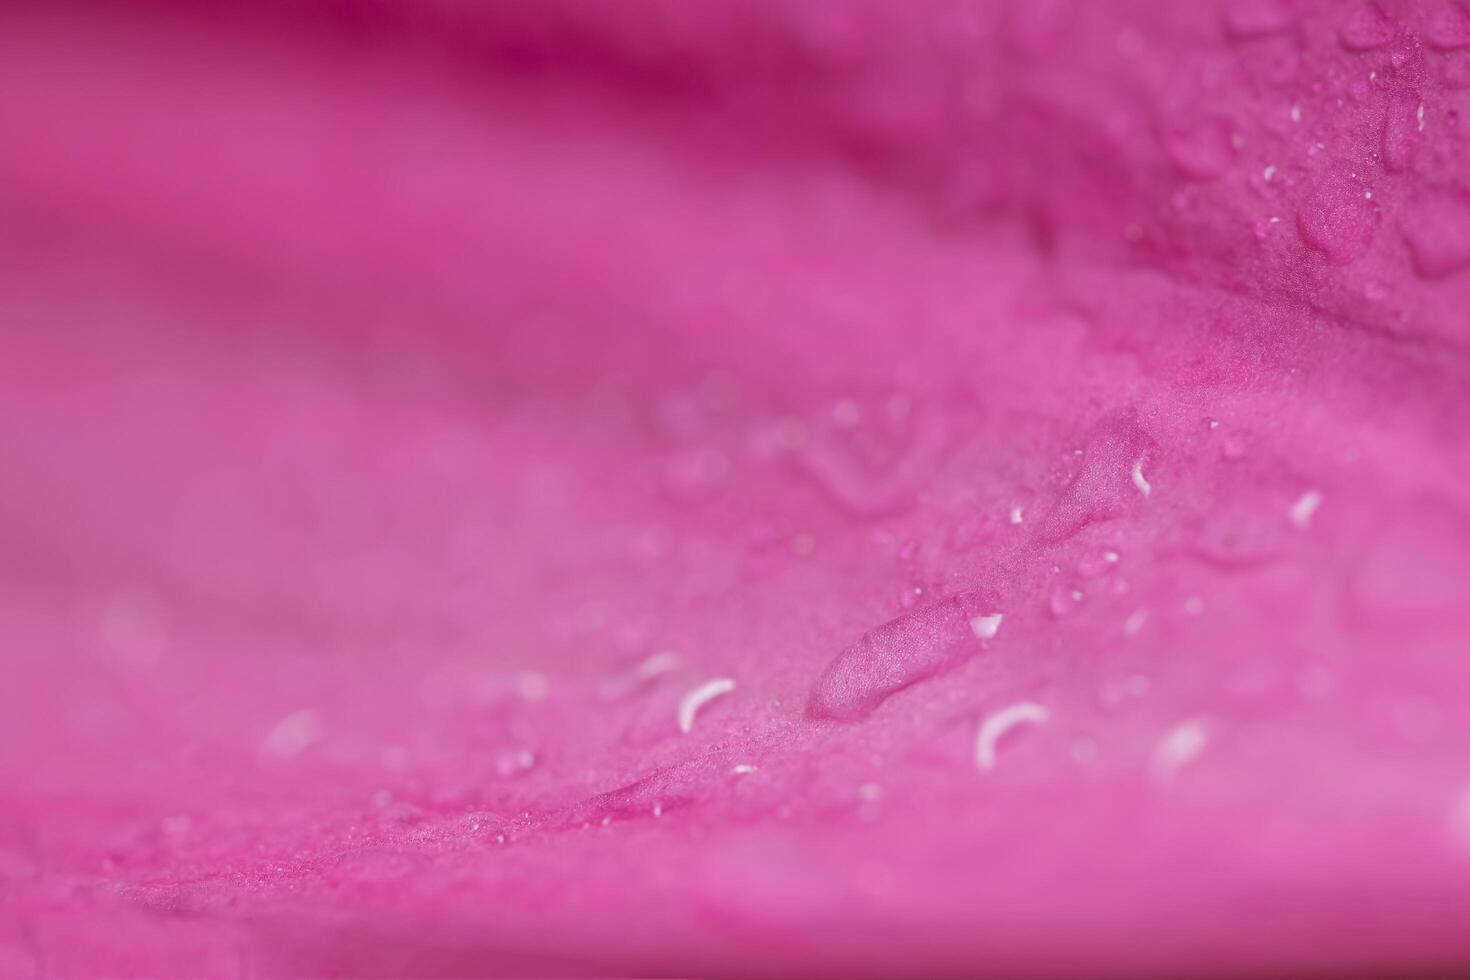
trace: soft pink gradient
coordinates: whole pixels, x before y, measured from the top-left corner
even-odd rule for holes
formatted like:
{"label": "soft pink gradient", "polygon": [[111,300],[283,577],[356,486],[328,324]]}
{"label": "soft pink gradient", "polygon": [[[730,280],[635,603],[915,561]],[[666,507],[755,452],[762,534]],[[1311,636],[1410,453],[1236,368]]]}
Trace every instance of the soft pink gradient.
{"label": "soft pink gradient", "polygon": [[[0,7],[0,977],[577,974],[856,975],[1231,975],[1470,970],[1470,12],[1458,2],[622,2],[102,4],[57,1]],[[976,759],[982,721],[1019,702],[1031,713]],[[736,685],[684,720],[680,700],[713,677]]]}

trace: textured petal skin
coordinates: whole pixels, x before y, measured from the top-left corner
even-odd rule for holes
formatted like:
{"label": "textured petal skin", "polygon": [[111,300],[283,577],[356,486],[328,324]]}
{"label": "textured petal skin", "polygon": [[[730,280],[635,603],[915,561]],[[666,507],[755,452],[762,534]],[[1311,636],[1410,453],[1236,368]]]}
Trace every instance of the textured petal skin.
{"label": "textured petal skin", "polygon": [[1462,3],[1328,0],[499,4],[416,2],[92,4],[59,0],[0,9],[0,976],[807,975],[1369,975],[1470,970],[1470,146],[1470,16]]}

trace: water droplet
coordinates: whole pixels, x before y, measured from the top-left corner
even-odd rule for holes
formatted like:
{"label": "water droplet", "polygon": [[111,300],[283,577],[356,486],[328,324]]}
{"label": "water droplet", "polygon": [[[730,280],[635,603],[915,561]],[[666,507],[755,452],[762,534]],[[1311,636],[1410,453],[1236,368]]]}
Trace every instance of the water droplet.
{"label": "water droplet", "polygon": [[1312,194],[1299,210],[1297,218],[1299,234],[1306,245],[1322,253],[1334,265],[1346,265],[1362,257],[1368,251],[1379,224],[1379,210],[1376,204],[1363,196],[1364,188],[1354,177],[1330,173],[1318,182]]}
{"label": "water droplet", "polygon": [[1236,153],[1231,125],[1226,121],[1218,118],[1210,118],[1169,134],[1164,143],[1169,157],[1182,174],[1194,180],[1208,180],[1219,176],[1230,168]]}
{"label": "water droplet", "polygon": [[1405,236],[1415,271],[1422,278],[1432,280],[1442,279],[1470,266],[1470,199],[1442,194],[1421,201],[1412,208],[1405,224]]}
{"label": "water droplet", "polygon": [[977,591],[969,591],[950,596],[930,606],[913,611],[874,628],[836,656],[813,687],[807,708],[811,717],[853,721],[867,716],[891,695],[911,685],[956,667],[983,648],[971,621],[996,614],[996,597]]}
{"label": "water droplet", "polygon": [[497,753],[495,760],[495,769],[498,775],[504,778],[514,777],[528,772],[535,766],[536,760],[535,754],[528,749],[503,750]]}
{"label": "water droplet", "polygon": [[803,472],[838,505],[858,516],[868,517],[902,511],[911,505],[915,495],[939,463],[949,442],[949,432],[941,416],[933,412],[906,411],[897,417],[885,410],[867,411],[853,402],[858,414],[834,410],[832,419],[819,419],[799,460]]}
{"label": "water droplet", "polygon": [[1048,604],[1051,613],[1058,618],[1065,616],[1075,609],[1084,600],[1084,595],[1081,591],[1069,586],[1057,586],[1051,592]]}
{"label": "water droplet", "polygon": [[1081,470],[1041,522],[1037,531],[1037,539],[1044,543],[1057,543],[1071,537],[1083,528],[1097,522],[1122,516],[1135,506],[1141,489],[1133,479],[1134,468],[1147,457],[1154,443],[1144,432],[1130,412],[1113,418],[1099,425],[1088,442]]}
{"label": "water droplet", "polygon": [[1372,50],[1388,43],[1394,37],[1394,26],[1376,2],[1359,5],[1342,25],[1339,36],[1342,44],[1347,50],[1358,52]]}
{"label": "water droplet", "polygon": [[1078,560],[1077,573],[1082,579],[1095,579],[1108,574],[1114,570],[1120,560],[1119,552],[1109,549],[1105,549],[1098,551],[1090,552]]}
{"label": "water droplet", "polygon": [[1399,91],[1390,96],[1386,108],[1383,127],[1382,146],[1383,163],[1386,170],[1392,173],[1404,172],[1410,165],[1421,140],[1422,128],[1422,103],[1420,94],[1416,91]]}
{"label": "water droplet", "polygon": [[998,613],[983,615],[971,618],[970,622],[971,632],[979,639],[983,641],[995,638],[1003,620],[1003,614]]}

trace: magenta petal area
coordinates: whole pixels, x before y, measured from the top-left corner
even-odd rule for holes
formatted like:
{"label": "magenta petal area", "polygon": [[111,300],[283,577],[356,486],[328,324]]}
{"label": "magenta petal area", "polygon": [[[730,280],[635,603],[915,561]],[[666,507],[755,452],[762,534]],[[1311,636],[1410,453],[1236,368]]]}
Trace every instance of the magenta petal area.
{"label": "magenta petal area", "polygon": [[1363,977],[1465,975],[1470,957],[1470,11],[1441,0],[579,1],[16,2],[0,5],[0,977],[809,976]]}

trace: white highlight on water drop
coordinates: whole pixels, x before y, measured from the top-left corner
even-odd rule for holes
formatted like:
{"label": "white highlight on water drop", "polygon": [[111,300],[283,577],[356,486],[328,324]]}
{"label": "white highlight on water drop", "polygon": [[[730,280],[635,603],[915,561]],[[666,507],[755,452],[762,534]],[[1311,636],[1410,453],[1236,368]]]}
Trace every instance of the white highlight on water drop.
{"label": "white highlight on water drop", "polygon": [[1023,508],[1019,506],[1012,506],[1010,513],[1010,523],[1017,525],[1023,523]]}
{"label": "white highlight on water drop", "polygon": [[996,747],[1002,737],[1019,724],[1039,724],[1049,719],[1049,712],[1045,707],[1034,702],[1024,701],[1012,705],[998,711],[984,719],[979,726],[976,744],[976,765],[982,771],[991,771],[996,765]]}
{"label": "white highlight on water drop", "polygon": [[1290,508],[1290,517],[1293,524],[1300,529],[1306,529],[1323,500],[1323,493],[1317,490],[1311,490],[1304,493]]}
{"label": "white highlight on water drop", "polygon": [[969,620],[969,625],[974,635],[982,641],[990,640],[996,636],[1003,620],[1003,613],[995,613],[987,615],[977,616]]}
{"label": "white highlight on water drop", "polygon": [[1300,123],[1302,118],[1302,112],[1299,104],[1293,104],[1290,110],[1290,118],[1293,123]]}
{"label": "white highlight on water drop", "polygon": [[735,681],[727,676],[709,680],[690,691],[680,701],[677,710],[679,729],[686,734],[690,733],[697,713],[703,705],[712,700],[727,694],[735,689]]}
{"label": "white highlight on water drop", "polygon": [[1198,718],[1192,718],[1178,724],[1164,735],[1156,746],[1151,759],[1150,769],[1154,778],[1161,781],[1169,780],[1183,767],[1195,759],[1207,745],[1209,737],[1205,722]]}
{"label": "white highlight on water drop", "polygon": [[1263,179],[1269,183],[1274,177],[1278,169],[1276,165],[1272,164],[1265,167],[1263,171]]}
{"label": "white highlight on water drop", "polygon": [[730,773],[736,775],[743,775],[753,773],[757,771],[757,767],[752,764],[737,764],[731,768]]}
{"label": "white highlight on water drop", "polygon": [[1417,127],[1418,131],[1422,133],[1425,128],[1425,122],[1424,118],[1425,112],[1425,106],[1421,104],[1417,107],[1416,115]]}
{"label": "white highlight on water drop", "polygon": [[1145,477],[1142,471],[1143,461],[1141,458],[1133,465],[1131,476],[1134,486],[1146,497],[1150,495],[1151,491],[1151,485]]}

